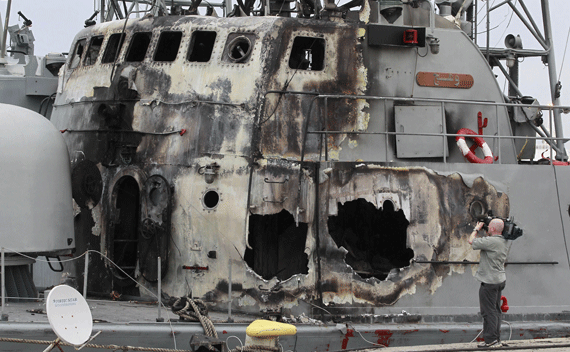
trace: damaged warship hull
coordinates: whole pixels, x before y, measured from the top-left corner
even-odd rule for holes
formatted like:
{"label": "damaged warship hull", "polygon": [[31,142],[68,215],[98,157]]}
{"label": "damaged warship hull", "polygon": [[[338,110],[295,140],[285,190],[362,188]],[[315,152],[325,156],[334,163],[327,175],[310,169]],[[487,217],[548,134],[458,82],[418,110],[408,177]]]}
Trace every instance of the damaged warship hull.
{"label": "damaged warship hull", "polygon": [[[507,262],[507,289],[511,316],[523,322],[528,319],[563,320],[546,334],[566,337],[570,324],[563,321],[570,304],[566,291],[570,290],[568,243],[570,191],[570,169],[563,161],[538,163],[533,160],[541,106],[506,100],[485,57],[466,32],[430,10],[424,1],[412,1],[393,6],[387,2],[363,1],[358,12],[325,8],[319,18],[260,16],[218,18],[209,16],[158,16],[107,22],[86,28],[76,36],[68,62],[62,70],[51,121],[62,131],[71,157],[77,253],[92,249],[106,256],[89,255],[88,294],[140,296],[142,286],[156,292],[159,279],[164,295],[201,297],[212,309],[223,310],[230,304],[234,312],[277,315],[286,318],[304,314],[324,321],[382,323],[392,319],[414,324],[445,320],[460,322],[465,316],[478,317],[477,284],[473,277],[479,258],[467,241],[478,216],[490,213],[501,218],[514,217],[526,235],[512,243]],[[469,139],[461,129],[470,129],[487,142],[480,162],[469,162],[455,140]],[[76,273],[81,285],[83,264],[79,262]],[[391,345],[411,343],[394,337]]]}

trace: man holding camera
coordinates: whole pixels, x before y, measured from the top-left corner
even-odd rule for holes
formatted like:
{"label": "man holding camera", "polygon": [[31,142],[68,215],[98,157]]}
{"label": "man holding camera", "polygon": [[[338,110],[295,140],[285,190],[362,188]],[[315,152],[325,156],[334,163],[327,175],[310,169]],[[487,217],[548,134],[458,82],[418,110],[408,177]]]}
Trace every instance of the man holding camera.
{"label": "man holding camera", "polygon": [[498,347],[502,346],[500,339],[500,330],[502,318],[502,313],[500,308],[502,291],[505,287],[506,283],[506,276],[504,266],[507,257],[508,247],[507,241],[502,235],[504,224],[503,220],[499,219],[492,219],[488,225],[487,236],[483,237],[477,238],[477,233],[486,225],[482,222],[478,222],[468,240],[474,250],[480,250],[480,263],[475,278],[481,282],[479,293],[480,308],[483,319],[483,334],[484,342],[478,345],[478,347]]}

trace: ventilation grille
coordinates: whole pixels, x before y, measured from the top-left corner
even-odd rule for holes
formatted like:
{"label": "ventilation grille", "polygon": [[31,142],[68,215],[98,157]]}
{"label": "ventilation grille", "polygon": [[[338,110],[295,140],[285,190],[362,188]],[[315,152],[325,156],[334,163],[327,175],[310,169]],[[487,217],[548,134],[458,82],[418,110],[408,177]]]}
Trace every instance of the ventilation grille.
{"label": "ventilation grille", "polygon": [[12,298],[16,301],[20,298],[38,298],[38,292],[34,284],[32,276],[27,265],[21,265],[19,266],[6,266],[5,270],[6,274],[5,287],[6,285],[6,293],[7,297]]}

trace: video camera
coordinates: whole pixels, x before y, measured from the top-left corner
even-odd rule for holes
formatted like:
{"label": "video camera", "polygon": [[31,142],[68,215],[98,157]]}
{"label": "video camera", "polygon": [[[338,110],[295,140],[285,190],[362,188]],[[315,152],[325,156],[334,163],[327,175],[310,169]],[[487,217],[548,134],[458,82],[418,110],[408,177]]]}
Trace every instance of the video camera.
{"label": "video camera", "polygon": [[484,223],[483,228],[488,232],[488,226],[492,219],[498,219],[503,220],[504,224],[504,229],[503,227],[502,235],[505,239],[510,240],[515,240],[523,235],[523,230],[516,225],[512,219],[508,218],[504,218],[493,216],[492,212],[490,212],[486,215],[477,216],[477,220]]}

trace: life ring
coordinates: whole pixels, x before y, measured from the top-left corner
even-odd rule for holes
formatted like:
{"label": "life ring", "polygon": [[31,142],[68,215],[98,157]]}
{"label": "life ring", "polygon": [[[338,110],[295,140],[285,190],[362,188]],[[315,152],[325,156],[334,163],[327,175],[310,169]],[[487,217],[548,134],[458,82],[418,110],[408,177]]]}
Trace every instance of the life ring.
{"label": "life ring", "polygon": [[461,128],[456,134],[463,135],[472,135],[475,137],[467,137],[472,139],[479,148],[481,148],[485,157],[484,159],[477,157],[474,152],[468,147],[464,136],[457,136],[456,141],[459,148],[465,158],[472,163],[485,164],[492,164],[494,160],[492,152],[485,140],[472,130],[465,128]]}

